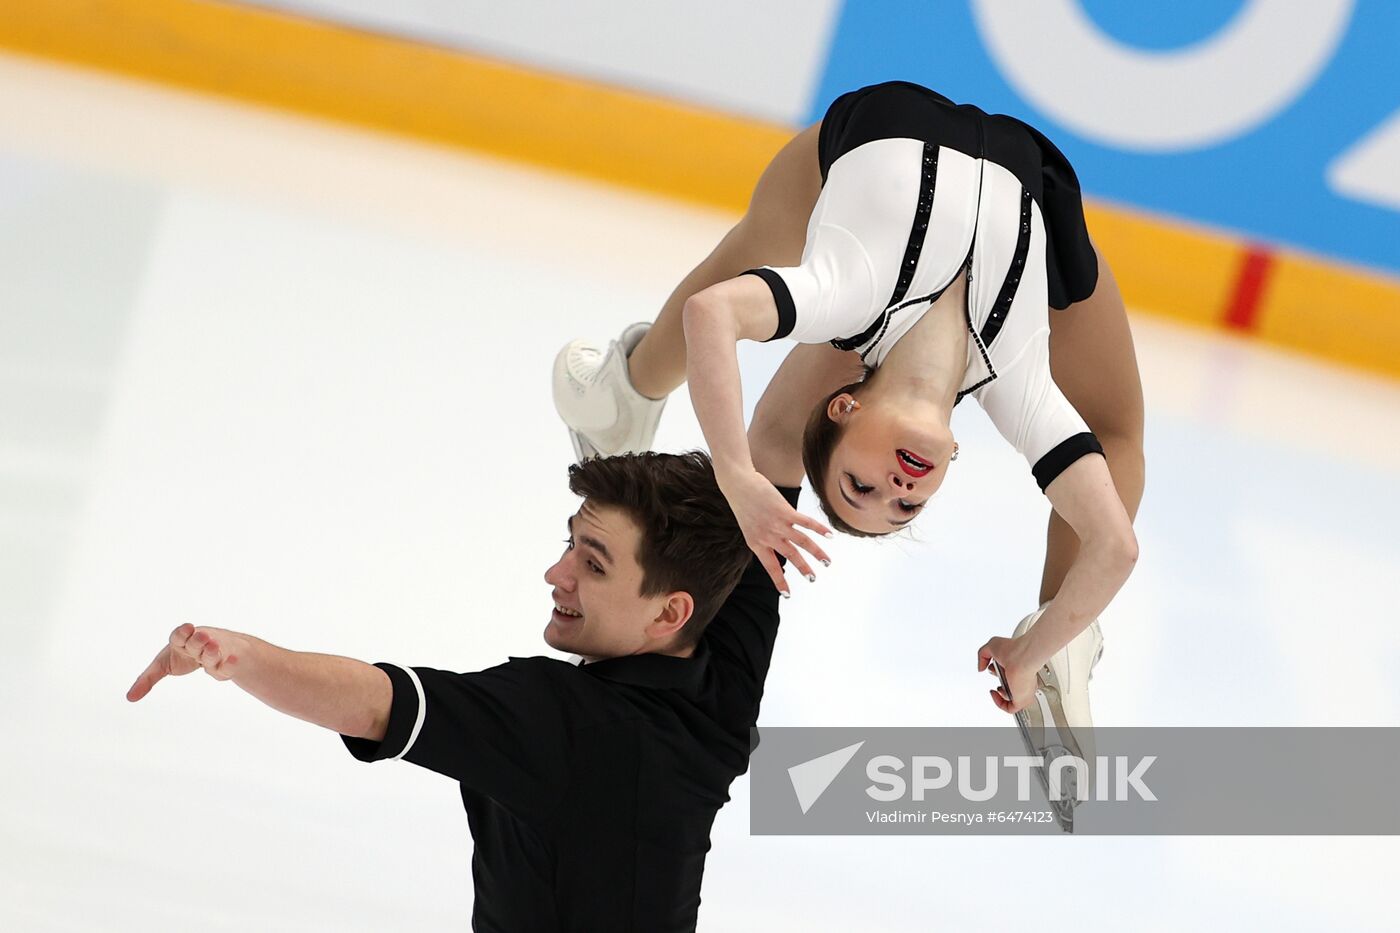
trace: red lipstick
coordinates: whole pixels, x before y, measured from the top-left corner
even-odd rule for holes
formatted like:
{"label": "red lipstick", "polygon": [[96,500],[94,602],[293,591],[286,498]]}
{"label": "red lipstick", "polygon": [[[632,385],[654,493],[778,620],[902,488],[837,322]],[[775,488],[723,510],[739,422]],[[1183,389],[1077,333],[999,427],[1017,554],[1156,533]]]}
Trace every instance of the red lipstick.
{"label": "red lipstick", "polygon": [[903,472],[912,477],[917,478],[925,476],[934,468],[934,464],[919,457],[907,450],[902,448],[896,450],[897,459]]}

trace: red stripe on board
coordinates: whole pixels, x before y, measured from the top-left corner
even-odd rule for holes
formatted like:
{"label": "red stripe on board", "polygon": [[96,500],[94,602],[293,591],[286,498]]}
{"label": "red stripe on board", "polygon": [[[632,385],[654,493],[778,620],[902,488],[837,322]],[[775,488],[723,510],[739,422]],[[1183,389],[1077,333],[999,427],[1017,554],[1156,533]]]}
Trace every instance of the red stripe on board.
{"label": "red stripe on board", "polygon": [[1228,328],[1248,332],[1256,330],[1261,298],[1274,264],[1274,255],[1264,247],[1250,247],[1246,251],[1235,286],[1223,315],[1222,322]]}

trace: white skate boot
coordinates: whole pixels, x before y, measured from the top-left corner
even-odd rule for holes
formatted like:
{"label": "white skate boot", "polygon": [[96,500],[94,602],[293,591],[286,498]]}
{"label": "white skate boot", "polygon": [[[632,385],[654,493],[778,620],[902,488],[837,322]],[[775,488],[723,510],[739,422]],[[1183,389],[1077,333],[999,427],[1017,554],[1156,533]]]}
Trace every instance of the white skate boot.
{"label": "white skate boot", "polygon": [[564,347],[556,357],[553,372],[553,396],[556,409],[569,430],[577,458],[581,460],[593,457],[642,452],[650,449],[665,401],[646,398],[634,389],[628,376],[627,357],[650,329],[650,323],[638,323],[627,327],[618,339],[610,342],[605,350],[585,340],[575,340]]}
{"label": "white skate boot", "polygon": [[[1067,753],[1085,762],[1086,787],[1079,787],[1075,768],[1062,769],[1062,793],[1060,801],[1050,800],[1062,828],[1072,832],[1074,807],[1077,797],[1089,798],[1092,792],[1092,776],[1096,765],[1094,736],[1088,689],[1093,669],[1102,655],[1103,640],[1098,621],[1094,620],[1085,630],[1052,657],[1037,673],[1036,701],[1015,715],[1030,756],[1043,756],[1047,767],[1040,772],[1049,797],[1048,769],[1054,759]],[[1017,624],[1013,637],[1020,637],[1037,622],[1045,610],[1043,606]],[[1047,723],[1053,726],[1056,738],[1053,742],[1046,737]]]}

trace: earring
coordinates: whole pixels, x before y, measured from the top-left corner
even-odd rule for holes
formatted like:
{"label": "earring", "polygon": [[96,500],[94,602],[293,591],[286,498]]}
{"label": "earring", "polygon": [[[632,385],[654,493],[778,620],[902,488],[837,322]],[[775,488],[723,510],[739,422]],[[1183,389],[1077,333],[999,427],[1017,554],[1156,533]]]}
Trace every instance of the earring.
{"label": "earring", "polygon": [[844,414],[849,414],[853,412],[855,407],[855,402],[852,400],[848,400],[842,410]]}
{"label": "earring", "polygon": [[959,448],[959,444],[955,441],[954,445],[954,449],[951,457],[950,458],[950,462],[958,460]]}

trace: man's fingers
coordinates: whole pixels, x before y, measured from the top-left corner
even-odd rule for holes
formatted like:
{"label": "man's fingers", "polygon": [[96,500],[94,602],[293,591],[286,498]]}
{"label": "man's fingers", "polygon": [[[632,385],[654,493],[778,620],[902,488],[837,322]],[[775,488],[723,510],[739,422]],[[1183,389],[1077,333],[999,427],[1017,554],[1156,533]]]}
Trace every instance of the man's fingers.
{"label": "man's fingers", "polygon": [[126,694],[126,699],[130,702],[137,702],[146,696],[154,682],[152,678],[148,684],[148,674],[142,673],[129,689]]}
{"label": "man's fingers", "polygon": [[166,675],[165,653],[169,648],[163,650],[137,679],[127,693],[126,698],[131,702],[138,701],[148,694],[153,686]]}
{"label": "man's fingers", "polygon": [[185,652],[187,644],[195,632],[195,626],[186,622],[172,631],[169,641],[170,647],[179,652]]}
{"label": "man's fingers", "polygon": [[183,649],[184,653],[198,665],[204,666],[203,658],[212,640],[211,636],[206,632],[197,630],[185,641]]}
{"label": "man's fingers", "polygon": [[231,669],[236,660],[233,656],[227,654],[223,651],[222,646],[217,646],[217,642],[211,642],[216,648],[216,655],[205,654],[205,671],[218,680],[227,680],[233,676]]}
{"label": "man's fingers", "polygon": [[220,648],[216,640],[211,637],[206,637],[203,647],[198,659],[201,666],[207,671],[212,672],[218,665],[222,657]]}
{"label": "man's fingers", "polygon": [[227,656],[217,640],[204,631],[197,631],[193,625],[185,624],[173,631],[169,642],[131,686],[126,695],[130,703],[143,699],[160,680],[167,676],[187,674],[201,667],[217,679],[226,680],[234,676],[231,669],[238,659],[234,656]]}

